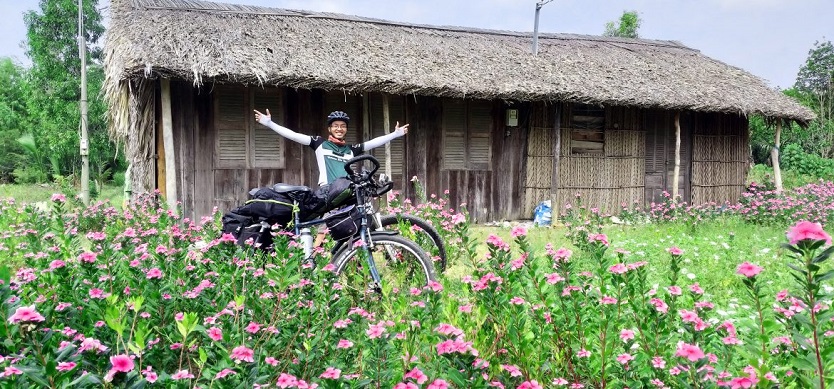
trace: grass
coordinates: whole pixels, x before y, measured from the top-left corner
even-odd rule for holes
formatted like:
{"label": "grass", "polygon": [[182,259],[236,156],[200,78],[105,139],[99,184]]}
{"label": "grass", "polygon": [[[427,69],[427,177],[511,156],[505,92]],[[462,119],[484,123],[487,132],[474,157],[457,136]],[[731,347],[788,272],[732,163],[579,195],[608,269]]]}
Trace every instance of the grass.
{"label": "grass", "polygon": [[[773,294],[793,285],[793,279],[787,275],[789,270],[786,265],[790,260],[780,245],[786,242],[785,233],[786,228],[748,224],[737,218],[731,217],[712,220],[696,226],[677,224],[608,225],[603,231],[609,238],[610,246],[607,255],[614,257],[614,249],[621,248],[629,252],[625,257],[625,262],[648,261],[651,284],[668,285],[670,257],[666,249],[675,246],[684,250],[683,260],[679,283],[683,288],[697,282],[706,292],[706,299],[724,307],[735,302],[734,290],[742,291],[741,278],[735,273],[738,265],[746,261],[754,263],[766,269],[760,276],[765,293]],[[529,229],[527,237],[540,254],[544,254],[544,246],[549,242],[556,248],[564,247],[574,251],[573,259],[580,262],[579,267],[585,270],[591,270],[595,264],[587,262],[566,237],[566,228],[562,226],[549,227],[537,227]],[[476,226],[472,228],[473,238],[479,242],[485,242],[487,235],[494,234],[508,242],[512,241],[509,228]],[[471,273],[470,265],[454,261],[446,272],[447,277],[460,278]],[[481,259],[487,252],[486,244],[478,246],[478,255]]]}
{"label": "grass", "polygon": [[[61,188],[55,184],[0,184],[0,198],[11,198],[20,203],[41,203],[50,201],[52,194],[61,192]],[[113,205],[117,207],[121,207],[123,200],[123,190],[122,186],[104,185],[100,193],[95,200],[108,200]],[[73,188],[77,191],[81,188]]]}

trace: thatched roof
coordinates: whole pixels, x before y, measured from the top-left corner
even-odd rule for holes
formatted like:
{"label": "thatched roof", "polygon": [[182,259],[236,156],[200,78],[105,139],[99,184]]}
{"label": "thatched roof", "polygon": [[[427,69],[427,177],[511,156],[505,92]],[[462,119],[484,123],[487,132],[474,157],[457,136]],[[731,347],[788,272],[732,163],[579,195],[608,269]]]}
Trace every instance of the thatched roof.
{"label": "thatched roof", "polygon": [[531,33],[408,24],[339,14],[289,10],[188,0],[112,0],[111,23],[105,48],[108,82],[145,77],[173,77],[192,81],[196,85],[214,82],[270,84],[302,88],[529,101],[570,101],[612,105],[754,114],[806,122],[815,118],[811,111],[766,85],[764,81],[745,71],[710,58],[677,42],[564,34],[540,34],[538,57],[531,54]]}

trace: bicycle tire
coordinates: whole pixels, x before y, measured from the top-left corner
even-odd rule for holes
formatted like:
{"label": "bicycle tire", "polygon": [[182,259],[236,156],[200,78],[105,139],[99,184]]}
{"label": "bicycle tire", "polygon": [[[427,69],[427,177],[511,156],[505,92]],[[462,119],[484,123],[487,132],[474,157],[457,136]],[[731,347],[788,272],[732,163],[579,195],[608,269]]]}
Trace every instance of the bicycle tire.
{"label": "bicycle tire", "polygon": [[429,237],[437,250],[439,259],[436,263],[436,268],[439,273],[444,273],[447,265],[447,256],[445,244],[440,236],[439,232],[430,224],[425,220],[416,216],[408,214],[402,214],[398,215],[391,214],[381,216],[380,219],[381,227],[386,229],[390,226],[397,226],[401,220],[407,224],[417,226],[425,232]]}
{"label": "bicycle tire", "polygon": [[[415,262],[423,277],[422,280],[416,279],[417,274],[399,274],[405,280],[409,282],[417,281],[409,287],[424,287],[431,281],[436,281],[437,278],[432,261],[421,247],[414,242],[401,236],[384,233],[379,233],[371,232],[371,238],[374,244],[373,252],[384,249],[386,246],[395,248],[399,250],[398,252],[407,257],[402,263],[406,266],[413,266]],[[339,275],[343,274],[350,263],[355,262],[360,266],[364,266],[364,261],[353,261],[361,251],[361,247],[353,247],[353,245],[345,245],[332,257],[331,264],[335,267],[334,272]],[[383,268],[388,266],[387,261],[374,260],[381,275],[384,288],[387,280],[383,275]],[[386,274],[393,277],[396,274]]]}

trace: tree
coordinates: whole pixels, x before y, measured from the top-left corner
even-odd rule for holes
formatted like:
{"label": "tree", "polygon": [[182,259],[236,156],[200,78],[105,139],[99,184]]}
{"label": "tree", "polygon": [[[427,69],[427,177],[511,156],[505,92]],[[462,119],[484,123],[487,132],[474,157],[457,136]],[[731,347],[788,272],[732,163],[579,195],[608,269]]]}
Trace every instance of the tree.
{"label": "tree", "polygon": [[602,35],[613,37],[638,38],[638,30],[641,24],[641,20],[638,15],[637,11],[624,11],[618,22],[612,21],[606,23],[605,31]]}
{"label": "tree", "polygon": [[3,146],[3,153],[0,153],[0,182],[7,183],[14,179],[13,172],[19,165],[23,151],[17,140],[23,134],[23,130],[27,128],[28,114],[26,100],[30,93],[28,74],[26,69],[16,64],[9,58],[0,58],[0,142]]}
{"label": "tree", "polygon": [[794,88],[799,92],[799,99],[814,110],[818,118],[810,124],[809,130],[821,134],[821,150],[805,150],[817,153],[823,157],[829,158],[834,157],[834,106],[834,45],[829,41],[817,41],[810,51],[805,64],[800,68]]}
{"label": "tree", "polygon": [[[79,138],[80,116],[79,108],[81,67],[78,46],[78,0],[40,0],[40,10],[26,12],[24,19],[27,29],[27,56],[32,60],[31,77],[32,92],[27,102],[29,114],[34,124],[28,130],[40,147],[45,147],[50,159],[57,159],[61,174],[72,174],[80,165]],[[101,63],[102,50],[96,44],[104,32],[101,15],[98,10],[98,0],[83,0],[83,28],[88,50],[88,122],[91,164],[96,164],[96,156],[111,155],[102,161],[99,157],[99,164],[109,164],[115,155],[116,147],[108,141],[104,116],[106,107],[99,92],[104,78]],[[91,166],[91,172],[106,170],[101,166]]]}

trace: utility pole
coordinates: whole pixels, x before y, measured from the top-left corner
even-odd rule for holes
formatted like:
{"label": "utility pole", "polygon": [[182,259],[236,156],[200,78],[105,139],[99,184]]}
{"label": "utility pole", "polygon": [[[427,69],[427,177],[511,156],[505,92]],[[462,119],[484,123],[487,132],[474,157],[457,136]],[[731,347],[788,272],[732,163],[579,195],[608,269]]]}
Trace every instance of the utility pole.
{"label": "utility pole", "polygon": [[539,16],[541,8],[546,4],[553,0],[541,0],[536,3],[535,16],[533,37],[532,52],[534,56],[537,56],[538,50],[538,38],[539,20]]}
{"label": "utility pole", "polygon": [[86,67],[86,42],[84,34],[83,11],[83,0],[78,0],[78,28],[79,54],[81,62],[81,93],[80,100],[81,122],[80,153],[82,160],[81,183],[81,192],[82,200],[85,205],[89,205],[90,201],[89,182],[89,156],[87,118],[87,90]]}

